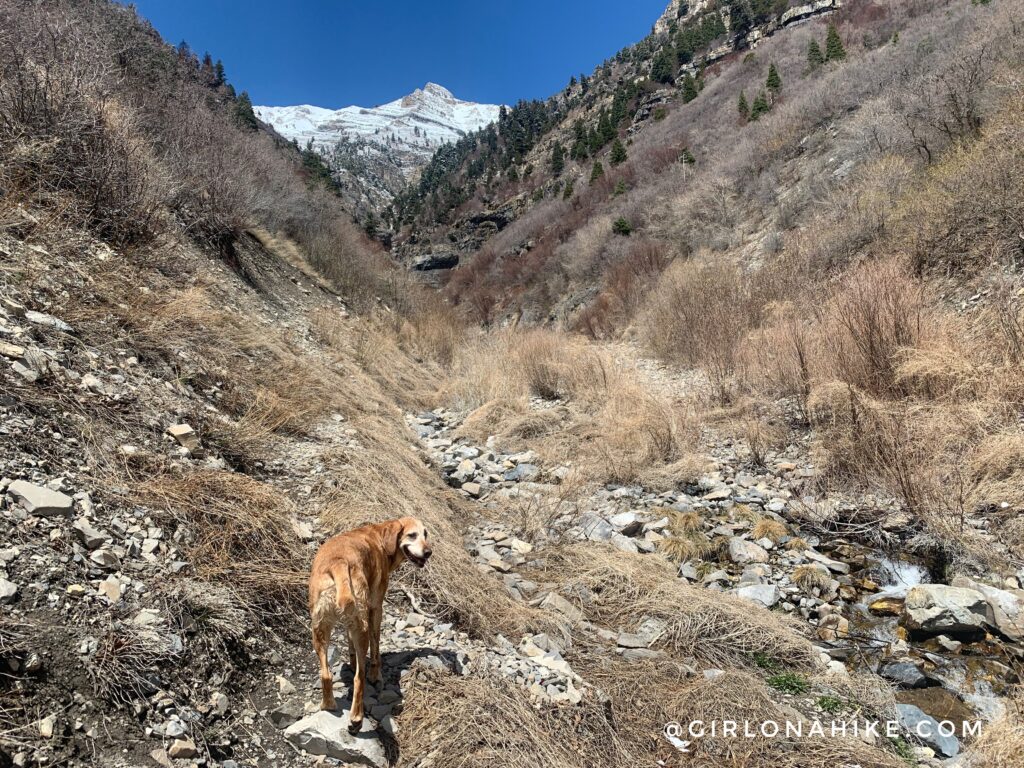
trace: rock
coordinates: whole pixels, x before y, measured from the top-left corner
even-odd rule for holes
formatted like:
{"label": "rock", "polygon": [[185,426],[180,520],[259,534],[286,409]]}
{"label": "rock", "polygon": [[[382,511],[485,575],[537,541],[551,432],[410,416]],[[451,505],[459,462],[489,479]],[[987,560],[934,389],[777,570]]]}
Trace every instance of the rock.
{"label": "rock", "polygon": [[931,634],[964,635],[982,635],[986,625],[993,625],[993,613],[984,595],[976,590],[935,584],[917,585],[908,591],[900,621],[902,625],[912,632]]}
{"label": "rock", "polygon": [[201,459],[203,452],[201,444],[198,436],[190,425],[186,424],[171,425],[166,432],[177,441],[179,445],[188,450],[190,454]]}
{"label": "rock", "polygon": [[624,536],[632,536],[639,532],[642,527],[642,523],[638,518],[636,513],[627,511],[612,516],[608,522]]}
{"label": "rock", "polygon": [[868,607],[869,611],[875,615],[897,616],[902,613],[904,605],[904,598],[893,596],[881,596],[873,599],[869,602]]}
{"label": "rock", "polygon": [[195,744],[191,739],[184,738],[174,740],[168,750],[168,756],[173,759],[191,759],[199,756],[199,752]]}
{"label": "rock", "polygon": [[102,546],[109,540],[109,536],[93,528],[87,519],[83,517],[76,521],[72,527],[75,534],[79,540],[87,549],[92,550],[96,549]]}
{"label": "rock", "polygon": [[540,603],[541,607],[554,610],[574,622],[579,621],[583,618],[582,611],[577,607],[561,596],[553,592],[549,592]]}
{"label": "rock", "polygon": [[729,499],[732,495],[732,489],[728,487],[722,487],[713,490],[707,493],[702,498],[707,501],[721,501]]}
{"label": "rock", "polygon": [[636,541],[620,533],[615,533],[609,538],[610,543],[618,549],[625,552],[636,553],[639,551]]}
{"label": "rock", "polygon": [[136,626],[143,627],[152,626],[161,622],[161,616],[158,610],[154,609],[141,609],[131,622]]}
{"label": "rock", "polygon": [[760,546],[753,542],[742,539],[738,537],[733,537],[729,542],[729,556],[731,561],[738,564],[757,563],[764,563],[768,562],[769,558],[768,552]]}
{"label": "rock", "polygon": [[0,355],[14,359],[20,359],[24,357],[25,353],[25,348],[20,346],[1,341],[0,342]]}
{"label": "rock", "polygon": [[4,578],[0,578],[0,604],[8,604],[13,602],[17,596],[19,588],[16,584]]}
{"label": "rock", "polygon": [[827,641],[832,641],[849,636],[849,621],[844,617],[839,614],[831,614],[824,617],[819,623],[816,634],[819,639]]}
{"label": "rock", "polygon": [[929,686],[929,680],[916,664],[909,662],[894,662],[883,665],[879,670],[879,675],[903,688],[910,689],[924,688]]}
{"label": "rock", "polygon": [[283,729],[287,728],[302,718],[303,713],[301,709],[298,705],[290,703],[285,703],[272,710],[269,716],[274,725],[279,729]]}
{"label": "rock", "polygon": [[605,520],[594,513],[588,512],[581,516],[579,524],[582,530],[584,537],[593,541],[606,541],[612,537],[616,532],[614,528]]}
{"label": "rock", "polygon": [[124,593],[124,587],[119,580],[112,575],[99,583],[99,593],[112,602],[116,603]]}
{"label": "rock", "polygon": [[285,677],[279,675],[275,677],[280,695],[289,695],[296,692],[296,687]]}
{"label": "rock", "polygon": [[520,482],[531,482],[537,479],[540,475],[540,471],[538,467],[532,464],[526,463],[522,463],[505,472],[504,477],[505,481]]}
{"label": "rock", "polygon": [[24,380],[30,384],[38,381],[40,377],[39,373],[26,366],[19,361],[17,361],[12,364],[11,368]]}
{"label": "rock", "polygon": [[937,643],[945,650],[952,653],[958,653],[962,648],[964,644],[945,635],[940,635],[936,637]]}
{"label": "rock", "polygon": [[37,726],[40,737],[49,739],[53,737],[55,731],[57,720],[57,716],[52,714],[37,722]]}
{"label": "rock", "polygon": [[938,721],[924,713],[921,709],[913,705],[897,703],[897,715],[901,724],[912,736],[944,757],[950,758],[956,756],[960,750],[959,740],[954,736],[947,736],[940,733],[940,725]]}
{"label": "rock", "polygon": [[1004,590],[985,584],[977,582],[965,577],[959,576],[952,580],[952,586],[973,589],[983,594],[993,611],[994,627],[997,631],[1011,640],[1017,642],[1024,640],[1024,597],[1024,592]]}
{"label": "rock", "polygon": [[482,487],[480,483],[474,482],[466,482],[461,485],[462,490],[469,494],[473,498],[479,498],[482,492]]}
{"label": "rock", "polygon": [[29,322],[38,325],[55,329],[67,333],[73,333],[72,327],[60,319],[48,314],[31,310],[26,310],[23,317]]}
{"label": "rock", "polygon": [[150,752],[151,759],[163,768],[173,768],[173,764],[170,759],[166,750],[164,749],[155,749]]}
{"label": "rock", "polygon": [[228,712],[230,704],[229,698],[224,694],[220,692],[216,692],[211,695],[210,702],[211,706],[216,713],[222,716]]}
{"label": "rock", "polygon": [[21,505],[29,514],[45,517],[70,514],[73,508],[73,499],[66,495],[41,486],[34,485],[21,479],[10,484],[7,490]]}
{"label": "rock", "polygon": [[348,733],[349,717],[347,712],[340,716],[330,712],[320,711],[294,723],[285,730],[284,736],[290,743],[312,755],[324,755],[342,762],[379,768],[386,768],[388,762],[382,745],[373,731],[369,719],[364,719],[359,733],[352,735]]}
{"label": "rock", "polygon": [[757,584],[741,587],[731,590],[731,594],[741,598],[761,605],[767,608],[771,608],[779,602],[781,598],[781,594],[777,585],[771,584]]}
{"label": "rock", "polygon": [[831,571],[838,574],[849,574],[850,570],[850,566],[846,563],[832,559],[814,550],[809,549],[804,551],[804,556],[811,560],[824,565]]}

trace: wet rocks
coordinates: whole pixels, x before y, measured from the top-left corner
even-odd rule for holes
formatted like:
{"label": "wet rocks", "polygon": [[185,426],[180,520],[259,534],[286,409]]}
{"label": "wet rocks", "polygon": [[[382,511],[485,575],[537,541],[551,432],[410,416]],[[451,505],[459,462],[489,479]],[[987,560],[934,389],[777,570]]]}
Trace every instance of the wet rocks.
{"label": "wet rocks", "polygon": [[993,622],[992,611],[983,594],[972,589],[935,584],[913,586],[908,592],[900,620],[901,624],[912,632],[925,634],[968,635],[984,634],[985,627]]}
{"label": "wet rocks", "polygon": [[900,723],[910,734],[940,755],[947,758],[955,757],[960,751],[960,744],[955,735],[945,735],[938,721],[925,713],[919,707],[909,704],[897,704],[897,715]]}
{"label": "wet rocks", "polygon": [[885,663],[879,670],[879,675],[885,679],[905,689],[913,689],[929,687],[930,683],[927,677],[916,664],[906,661]]}

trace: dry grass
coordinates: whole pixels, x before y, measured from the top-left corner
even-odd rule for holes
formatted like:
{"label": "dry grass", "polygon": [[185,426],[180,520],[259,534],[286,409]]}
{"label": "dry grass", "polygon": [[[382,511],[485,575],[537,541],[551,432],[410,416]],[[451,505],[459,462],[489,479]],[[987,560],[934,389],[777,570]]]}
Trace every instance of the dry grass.
{"label": "dry grass", "polygon": [[124,626],[107,631],[99,640],[97,650],[86,658],[86,667],[95,693],[117,705],[128,707],[135,701],[153,694],[156,688],[150,678],[159,667],[173,661],[176,656],[170,638],[156,630]]}
{"label": "dry grass", "polygon": [[762,517],[755,524],[753,530],[753,539],[769,538],[774,544],[778,544],[780,540],[788,534],[788,530],[784,524],[772,518]]}
{"label": "dry grass", "polygon": [[800,537],[795,537],[786,543],[785,548],[791,551],[802,551],[808,549],[809,545],[807,541]]}
{"label": "dry grass", "polygon": [[668,627],[654,646],[680,658],[691,656],[709,665],[740,666],[752,665],[753,654],[764,653],[796,668],[814,668],[818,658],[796,623],[766,611],[751,611],[748,603],[736,598],[687,586],[676,579],[672,567],[662,560],[619,552],[603,546],[588,544],[551,551],[546,556],[544,576],[560,579],[564,593],[585,595],[580,606],[588,619],[605,626],[632,628],[638,626],[644,617],[651,616],[663,620]]}
{"label": "dry grass", "polygon": [[209,470],[170,472],[147,479],[138,488],[139,499],[155,509],[156,514],[169,526],[184,525],[191,536],[183,544],[197,575],[204,580],[230,585],[245,603],[260,607],[263,615],[296,610],[303,603],[299,596],[307,574],[309,554],[297,537],[291,523],[294,507],[278,490],[243,475]]}
{"label": "dry grass", "polygon": [[791,575],[792,581],[806,593],[811,594],[816,590],[824,591],[831,585],[832,578],[827,568],[818,564],[805,564],[797,567]]}
{"label": "dry grass", "polygon": [[423,763],[442,764],[456,768],[523,768],[540,765],[555,768],[576,768],[582,765],[624,765],[633,763],[637,757],[626,748],[609,709],[590,692],[581,704],[573,707],[534,706],[526,691],[506,681],[456,677],[446,674],[419,673],[414,678],[405,699],[402,723],[403,764]]}
{"label": "dry grass", "polygon": [[981,737],[971,745],[969,752],[970,765],[976,768],[1001,768],[1021,765],[1021,760],[1024,754],[1024,697],[1018,690],[1015,696],[1009,700],[1007,713],[1000,719],[984,728]]}

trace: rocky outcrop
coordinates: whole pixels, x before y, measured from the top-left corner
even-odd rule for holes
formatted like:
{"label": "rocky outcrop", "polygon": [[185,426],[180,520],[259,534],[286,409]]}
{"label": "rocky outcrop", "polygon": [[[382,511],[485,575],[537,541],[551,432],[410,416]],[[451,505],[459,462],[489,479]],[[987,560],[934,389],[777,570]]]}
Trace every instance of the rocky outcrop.
{"label": "rocky outcrop", "polygon": [[329,757],[349,764],[385,768],[388,763],[383,747],[369,720],[364,718],[361,731],[353,735],[348,732],[349,716],[348,712],[338,715],[332,712],[321,711],[293,723],[284,731],[285,738],[295,746],[312,755]]}

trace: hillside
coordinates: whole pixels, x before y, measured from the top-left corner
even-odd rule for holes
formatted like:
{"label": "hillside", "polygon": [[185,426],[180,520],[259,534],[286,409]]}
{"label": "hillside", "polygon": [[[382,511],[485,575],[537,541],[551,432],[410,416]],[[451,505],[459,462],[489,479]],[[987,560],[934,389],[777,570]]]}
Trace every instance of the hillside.
{"label": "hillside", "polygon": [[428,163],[438,148],[483,128],[498,118],[499,106],[478,104],[457,99],[446,89],[432,82],[402,98],[373,108],[352,106],[332,111],[314,106],[255,107],[256,116],[277,130],[281,135],[303,147],[312,147],[321,154],[341,181],[359,189],[362,194],[354,212],[360,215],[378,217],[389,208],[395,196],[417,180],[419,171]]}
{"label": "hillside", "polygon": [[[783,30],[702,70],[695,98],[683,99],[689,64],[676,57],[664,89],[594,77],[559,102],[517,104],[469,143],[443,149],[423,172],[429,194],[401,199],[407,245],[451,243],[474,216],[481,231],[440,294],[415,280],[348,216],[349,199],[321,158],[260,123],[246,97],[185,46],[169,47],[133,9],[105,0],[13,0],[0,10],[0,766],[260,768],[342,764],[430,768],[618,768],[629,765],[771,768],[1016,768],[1024,751],[1024,484],[1021,228],[1024,185],[1021,2],[848,2],[840,12]],[[425,520],[435,553],[425,570],[399,569],[386,599],[382,628],[384,681],[368,688],[363,732],[350,738],[336,713],[317,712],[320,681],[311,642],[305,580],[316,548],[336,532],[408,514]],[[712,4],[673,4],[649,42],[609,66],[622,74],[653,66],[651,41],[678,46],[692,19],[709,28],[696,58],[720,47]],[[574,116],[589,116],[580,150],[556,178],[540,165],[558,135],[576,135]],[[341,701],[353,675],[339,632],[329,657]],[[633,133],[611,116],[666,91]],[[709,724],[749,720],[755,733],[739,739]],[[765,111],[740,116],[739,93],[752,105],[764,85]],[[612,166],[615,138],[596,148],[611,125],[627,156]],[[800,736],[762,731],[760,725],[803,726]],[[941,720],[972,725],[940,734]]]}

